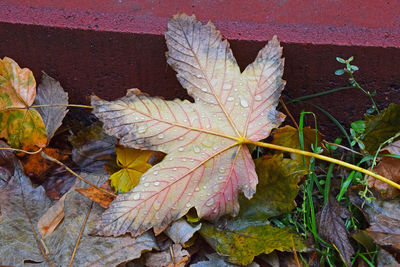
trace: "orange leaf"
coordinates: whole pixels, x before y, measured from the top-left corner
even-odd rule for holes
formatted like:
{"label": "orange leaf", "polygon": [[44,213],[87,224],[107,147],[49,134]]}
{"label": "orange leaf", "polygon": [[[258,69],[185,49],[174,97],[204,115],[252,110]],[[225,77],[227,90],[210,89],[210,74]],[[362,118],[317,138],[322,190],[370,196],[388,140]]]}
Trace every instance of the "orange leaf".
{"label": "orange leaf", "polygon": [[[40,153],[30,155],[25,154],[21,162],[23,166],[25,174],[31,178],[35,178],[37,181],[43,182],[47,178],[46,175],[49,170],[55,167],[58,167],[59,165],[51,161],[47,160],[42,157]],[[46,154],[61,161],[65,160],[70,156],[66,153],[53,148],[46,148],[42,151]],[[34,148],[30,150],[35,150]]]}
{"label": "orange leaf", "polygon": [[119,195],[104,214],[96,229],[98,234],[118,236],[130,232],[134,237],[153,227],[158,234],[173,221],[179,219],[194,207],[200,218],[215,220],[225,214],[235,215],[239,212],[238,196],[241,191],[249,199],[255,192],[258,181],[253,162],[247,146],[242,142],[248,139],[257,141],[265,138],[269,135],[272,128],[279,126],[284,119],[284,115],[275,110],[285,83],[282,79],[283,69],[282,48],[275,36],[260,52],[255,61],[241,73],[227,41],[222,39],[221,35],[211,22],[204,25],[193,16],[178,14],[169,21],[166,37],[168,49],[167,62],[178,72],[177,77],[183,86],[194,99],[194,103],[177,99],[168,101],[143,94],[137,89],[129,90],[126,96],[111,103],[93,96],[92,101],[94,112],[104,124],[105,133],[118,137],[122,145],[139,149],[160,151],[168,154],[163,161],[149,169],[140,179],[139,184],[128,193]]}
{"label": "orange leaf", "polygon": [[[111,203],[114,199],[112,196],[101,191],[100,191],[92,186],[88,187],[90,188],[83,188],[75,189],[76,191],[94,201],[104,208],[108,208]],[[108,192],[113,193],[113,191],[110,185],[110,181],[108,180],[100,187],[103,189],[107,190]]]}
{"label": "orange leaf", "polygon": [[36,82],[34,78],[33,74],[29,69],[25,68],[21,69],[15,61],[8,57],[4,57],[4,59],[0,61],[0,110],[10,107],[16,107],[25,108],[30,106],[34,101],[36,94]]}
{"label": "orange leaf", "polygon": [[21,69],[17,63],[6,56],[3,60],[0,60],[0,138],[6,138],[11,146],[15,148],[23,148],[24,146],[35,145],[43,148],[46,144],[47,140],[46,133],[46,129],[40,114],[34,109],[29,109],[35,99],[36,93],[36,83],[32,72],[26,68]]}
{"label": "orange leaf", "polygon": [[31,145],[35,145],[39,147],[45,147],[47,142],[46,131],[44,124],[40,115],[35,109],[27,109],[13,110],[9,109],[11,110],[0,111],[0,138],[6,138],[11,146],[15,148],[23,148],[27,147]]}

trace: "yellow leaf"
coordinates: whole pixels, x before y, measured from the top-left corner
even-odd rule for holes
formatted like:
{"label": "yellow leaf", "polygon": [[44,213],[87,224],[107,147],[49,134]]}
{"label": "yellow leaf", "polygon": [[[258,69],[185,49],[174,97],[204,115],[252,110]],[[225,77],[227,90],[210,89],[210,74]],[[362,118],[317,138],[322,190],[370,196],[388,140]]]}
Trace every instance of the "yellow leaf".
{"label": "yellow leaf", "polygon": [[46,131],[44,124],[40,115],[35,109],[23,109],[19,110],[7,110],[0,113],[0,138],[6,138],[11,146],[15,148],[22,148],[27,147],[30,145],[36,145],[39,147],[45,147],[47,142]]}
{"label": "yellow leaf", "polygon": [[17,63],[10,58],[6,57],[0,61],[0,137],[7,139],[9,144],[15,148],[21,148],[33,145],[44,147],[47,141],[46,133],[46,129],[40,114],[34,109],[29,108],[34,102],[36,95],[36,82],[32,72],[26,68],[21,69]]}
{"label": "yellow leaf", "polygon": [[18,107],[25,108],[30,106],[34,101],[36,94],[36,82],[32,72],[26,68],[21,69],[17,63],[10,58],[6,57],[2,60],[0,60],[0,110],[10,107]]}
{"label": "yellow leaf", "polygon": [[152,167],[147,161],[148,161],[152,154],[152,151],[146,151],[134,149],[123,147],[116,147],[117,161],[118,166],[122,168],[122,169],[115,173],[111,175],[110,179],[111,181],[111,185],[115,188],[116,192],[118,191],[122,193],[128,192],[137,185],[142,174]]}

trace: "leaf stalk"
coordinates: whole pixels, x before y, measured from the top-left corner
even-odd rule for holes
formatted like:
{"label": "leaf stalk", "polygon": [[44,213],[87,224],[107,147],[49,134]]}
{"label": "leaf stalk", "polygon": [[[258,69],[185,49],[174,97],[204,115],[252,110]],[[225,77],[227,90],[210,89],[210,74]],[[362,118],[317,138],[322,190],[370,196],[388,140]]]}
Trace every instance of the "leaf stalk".
{"label": "leaf stalk", "polygon": [[326,156],[302,150],[281,146],[247,139],[242,143],[251,144],[267,148],[293,153],[300,154],[305,156],[312,157],[329,162],[348,168],[365,174],[375,178],[392,186],[400,190],[400,185],[380,175],[368,170],[346,162]]}

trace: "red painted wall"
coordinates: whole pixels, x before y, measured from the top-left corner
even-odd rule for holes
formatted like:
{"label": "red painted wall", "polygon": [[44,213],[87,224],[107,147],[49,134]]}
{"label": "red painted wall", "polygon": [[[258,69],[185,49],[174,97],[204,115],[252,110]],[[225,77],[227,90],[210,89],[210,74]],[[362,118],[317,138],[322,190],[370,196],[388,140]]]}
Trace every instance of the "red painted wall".
{"label": "red painted wall", "polygon": [[43,0],[2,0],[0,4],[0,21],[19,23],[93,30],[154,34],[163,34],[169,17],[178,12],[195,13],[199,19],[213,21],[228,39],[266,41],[274,34],[278,34],[282,41],[300,43],[350,45],[390,47],[400,47],[400,2],[395,0],[384,1],[370,0],[287,0],[270,1],[252,0],[239,0],[227,1],[205,0],[192,1],[182,0],[143,1],[123,0],[69,0],[65,1]]}
{"label": "red painted wall", "polygon": [[[71,102],[78,103],[87,102],[87,98],[92,92],[111,100],[124,95],[127,88],[137,87],[153,95],[161,95],[168,98],[186,97],[185,91],[179,85],[172,69],[167,66],[164,55],[166,48],[163,35],[169,17],[177,12],[195,13],[202,20],[212,19],[224,36],[230,40],[233,52],[242,68],[252,61],[259,50],[273,34],[277,34],[283,43],[286,61],[285,78],[288,82],[284,94],[285,99],[313,93],[345,85],[347,80],[332,73],[341,65],[334,60],[336,56],[348,57],[353,55],[360,70],[356,77],[367,90],[378,92],[377,101],[382,108],[389,102],[400,103],[400,2],[367,0],[341,1],[326,0],[278,1],[187,1],[181,0],[169,1],[95,0],[78,1],[74,0],[63,1],[45,0],[0,0],[0,57],[7,56],[12,57],[22,66],[31,68],[38,78],[42,69],[58,80],[70,94]],[[368,98],[355,90],[318,98],[312,101],[322,106],[346,125],[353,120],[360,119],[368,104]],[[339,133],[325,117],[318,112],[325,132]],[[304,106],[288,106],[295,112],[299,112]]]}

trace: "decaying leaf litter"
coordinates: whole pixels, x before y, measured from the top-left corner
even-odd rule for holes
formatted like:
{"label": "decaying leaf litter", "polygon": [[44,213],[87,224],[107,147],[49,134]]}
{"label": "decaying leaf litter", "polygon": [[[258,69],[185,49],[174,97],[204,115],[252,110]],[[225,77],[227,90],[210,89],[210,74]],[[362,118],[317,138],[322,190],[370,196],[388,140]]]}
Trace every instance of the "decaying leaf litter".
{"label": "decaying leaf litter", "polygon": [[[194,103],[177,99],[170,101],[148,96],[137,89],[130,89],[124,98],[110,102],[92,96],[93,113],[104,123],[104,133],[89,132],[89,138],[79,141],[79,133],[70,138],[72,146],[70,177],[78,176],[80,181],[66,185],[69,190],[55,194],[41,186],[33,186],[17,159],[6,150],[1,150],[0,228],[1,254],[0,265],[24,265],[27,261],[53,265],[117,265],[136,259],[136,263],[148,266],[173,266],[222,264],[257,265],[264,260],[260,257],[253,261],[256,256],[276,250],[295,251],[296,264],[300,264],[297,254],[303,252],[304,257],[317,261],[307,253],[319,248],[311,243],[307,233],[310,229],[299,230],[292,222],[281,226],[291,213],[299,211],[297,198],[300,184],[312,173],[308,167],[314,160],[294,153],[288,158],[281,152],[267,153],[253,162],[248,144],[269,137],[271,130],[282,123],[285,116],[276,109],[280,95],[285,83],[282,79],[283,69],[282,49],[276,36],[260,51],[254,62],[241,73],[227,42],[210,22],[204,25],[193,17],[180,14],[170,20],[166,37],[168,49],[167,61],[177,73],[178,80],[194,99]],[[47,152],[51,141],[67,112],[68,96],[57,81],[44,74],[36,97],[36,82],[29,69],[22,69],[12,59],[4,58],[0,66],[0,115],[1,135],[12,147]],[[305,128],[305,132],[287,126],[274,132],[273,144],[311,151],[316,146],[322,146],[317,131]],[[326,242],[334,244],[344,262],[349,265],[354,252],[348,241],[343,244],[322,233],[328,226],[327,221],[338,209],[325,206],[319,215],[318,230]],[[377,223],[368,219],[372,226],[365,231],[380,245],[398,249],[395,236],[397,225],[385,219],[381,224],[390,225],[391,229],[386,234],[393,235],[392,241],[385,243],[376,235]],[[380,126],[378,117],[369,118],[371,129],[366,136],[373,136]],[[345,239],[350,237],[343,220],[338,222]],[[197,245],[202,240],[211,245],[206,251]],[[300,134],[309,140],[306,144],[297,138]],[[49,167],[46,174],[52,175],[58,172]],[[52,201],[45,193],[61,199]],[[35,163],[37,154],[28,159]],[[11,257],[10,251],[21,251]],[[166,154],[155,154],[149,150],[162,152]],[[113,188],[106,181],[109,177]],[[331,199],[326,205],[334,205]]]}

